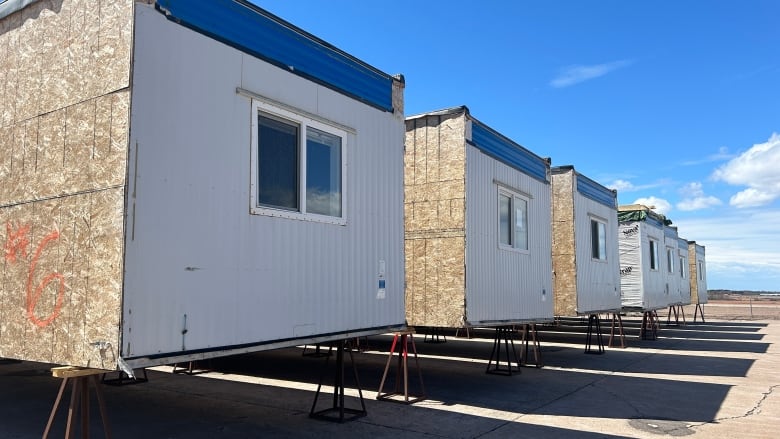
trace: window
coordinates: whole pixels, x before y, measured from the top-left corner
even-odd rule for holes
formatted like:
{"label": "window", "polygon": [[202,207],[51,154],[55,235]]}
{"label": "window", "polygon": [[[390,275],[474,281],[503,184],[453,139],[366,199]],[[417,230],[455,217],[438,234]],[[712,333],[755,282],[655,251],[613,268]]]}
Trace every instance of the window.
{"label": "window", "polygon": [[667,263],[668,273],[674,273],[674,259],[675,261],[674,254],[672,248],[667,247],[666,251],[667,257]]}
{"label": "window", "polygon": [[699,280],[703,280],[704,278],[703,266],[703,262],[699,260],[698,265],[698,274]]}
{"label": "window", "polygon": [[683,279],[687,278],[686,277],[686,260],[683,256],[679,258],[680,272],[680,277]]}
{"label": "window", "polygon": [[650,270],[658,270],[659,261],[658,258],[658,242],[650,238],[649,242],[650,258]]}
{"label": "window", "polygon": [[591,219],[591,237],[592,259],[605,260],[606,258],[606,224],[603,222],[595,219]]}
{"label": "window", "polygon": [[298,219],[344,224],[344,196],[345,145],[347,137],[345,131],[317,120],[259,101],[254,101],[253,142],[253,156],[252,213]]}
{"label": "window", "polygon": [[499,189],[499,246],[528,251],[528,200],[524,197],[504,189]]}

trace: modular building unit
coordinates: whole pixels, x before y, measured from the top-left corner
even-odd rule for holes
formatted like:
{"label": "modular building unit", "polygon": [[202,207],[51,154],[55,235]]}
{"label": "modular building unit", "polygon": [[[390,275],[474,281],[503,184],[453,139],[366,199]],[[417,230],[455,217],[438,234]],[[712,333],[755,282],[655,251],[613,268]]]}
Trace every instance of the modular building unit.
{"label": "modular building unit", "polygon": [[708,302],[706,274],[705,247],[696,243],[695,241],[688,241],[688,253],[689,273],[690,285],[691,303],[696,304],[704,304]]}
{"label": "modular building unit", "polygon": [[403,267],[403,83],[243,0],[89,1],[59,0],[0,3],[0,237],[5,249],[0,290],[0,357],[110,369],[139,367],[383,332],[404,327]]}
{"label": "modular building unit", "polygon": [[663,271],[666,273],[666,285],[665,287],[668,292],[669,305],[680,305],[684,303],[681,294],[681,285],[679,261],[678,238],[678,234],[676,226],[664,226],[664,251],[663,249],[664,267]]}
{"label": "modular building unit", "polygon": [[620,311],[621,307],[618,247],[617,193],[576,171],[572,165],[551,168],[553,198],[552,223],[553,227],[552,247],[554,290],[555,316],[571,316]]}
{"label": "modular building unit", "polygon": [[493,326],[549,320],[553,317],[551,250],[551,190],[549,176],[549,161],[536,155],[472,117],[465,106],[410,117],[406,120],[405,187],[406,316],[408,325],[432,327],[460,327],[466,325]]}
{"label": "modular building unit", "polygon": [[679,290],[681,298],[681,305],[687,305],[691,304],[691,285],[689,277],[690,269],[688,261],[689,256],[688,253],[688,241],[678,237],[678,247],[677,247],[679,259],[679,276],[680,274]]}
{"label": "modular building unit", "polygon": [[618,237],[619,242],[622,309],[627,310],[651,311],[664,308],[670,305],[669,293],[666,270],[661,264],[662,260],[661,252],[665,242],[664,229],[667,221],[665,217],[642,205],[627,205],[618,207],[619,230]]}

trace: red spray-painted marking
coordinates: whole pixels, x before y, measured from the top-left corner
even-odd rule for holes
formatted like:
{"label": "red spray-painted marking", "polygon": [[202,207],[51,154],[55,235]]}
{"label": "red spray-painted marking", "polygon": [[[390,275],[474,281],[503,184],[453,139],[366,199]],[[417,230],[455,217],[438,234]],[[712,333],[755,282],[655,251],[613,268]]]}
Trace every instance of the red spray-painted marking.
{"label": "red spray-painted marking", "polygon": [[[39,327],[46,327],[60,314],[64,297],[65,283],[64,276],[58,272],[48,273],[33,291],[33,284],[35,271],[42,252],[49,242],[59,239],[60,233],[55,229],[41,240],[31,261],[26,288],[26,310],[28,319]],[[9,221],[6,225],[7,231],[7,240],[5,244],[5,259],[10,263],[15,263],[19,257],[27,257],[27,247],[29,243],[30,225],[25,225],[14,230]],[[55,305],[52,312],[46,318],[39,318],[35,313],[35,309],[45,288],[56,279],[58,281]]]}
{"label": "red spray-painted marking", "polygon": [[[59,238],[59,232],[55,229],[41,241],[31,262],[27,285],[27,315],[31,322],[40,327],[46,327],[60,314],[64,295],[65,283],[63,275],[55,272],[47,275],[38,285],[33,293],[32,289],[33,279],[36,267],[42,251],[49,242]],[[59,284],[57,288],[56,302],[53,310],[50,315],[45,318],[38,318],[35,314],[35,309],[45,287],[55,279],[59,280]]]}
{"label": "red spray-painted marking", "polygon": [[10,222],[6,224],[7,232],[7,239],[4,247],[5,249],[5,257],[8,262],[13,263],[17,261],[17,251],[23,257],[27,257],[27,247],[29,244],[29,238],[30,226],[26,225],[14,231]]}

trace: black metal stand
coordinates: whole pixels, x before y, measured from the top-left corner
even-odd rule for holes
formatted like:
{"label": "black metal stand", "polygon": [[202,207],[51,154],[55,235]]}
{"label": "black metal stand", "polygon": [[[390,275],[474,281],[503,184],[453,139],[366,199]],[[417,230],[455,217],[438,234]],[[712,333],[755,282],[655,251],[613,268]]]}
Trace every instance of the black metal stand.
{"label": "black metal stand", "polygon": [[326,352],[322,351],[320,343],[316,343],[313,352],[307,352],[309,346],[305,344],[303,349],[302,356],[309,357],[313,357],[318,358],[328,356],[330,353],[330,349]]}
{"label": "black metal stand", "polygon": [[[599,355],[605,352],[602,336],[600,322],[599,314],[590,314],[588,318],[588,327],[587,331],[585,353],[588,354],[595,354]],[[598,346],[597,350],[594,351],[592,345],[594,328],[596,335],[596,339]]]}
{"label": "black metal stand", "polygon": [[424,336],[424,343],[434,343],[432,344],[446,343],[447,341],[446,335],[443,330],[443,328],[437,327],[429,327],[425,329]]}
{"label": "black metal stand", "polygon": [[[514,329],[511,327],[496,327],[493,346],[489,361],[487,366],[486,373],[493,374],[511,376],[513,372],[513,358],[515,364],[518,364],[516,368],[518,373],[520,372],[520,361],[516,352],[513,340]],[[505,355],[506,367],[501,367],[501,345],[503,341]]]}
{"label": "black metal stand", "polygon": [[[413,336],[413,331],[404,331],[395,333],[384,372],[380,384],[376,399],[411,404],[424,400],[426,397],[426,393]],[[417,370],[420,387],[420,396],[409,398],[408,359],[409,345],[411,345]],[[383,393],[384,386],[393,356],[400,343],[395,378],[394,392],[387,392]],[[403,396],[402,400],[394,398],[396,396]],[[403,392],[401,389],[401,381],[403,381]]]}
{"label": "black metal stand", "polygon": [[108,373],[102,375],[102,382],[103,384],[119,386],[121,385],[136,384],[148,382],[148,378],[146,368],[140,369],[142,377],[136,374],[135,378],[132,378],[123,371],[116,371],[117,376],[113,378],[108,378]]}
{"label": "black metal stand", "polygon": [[[313,418],[335,422],[341,422],[350,421],[367,415],[365,404],[352,352],[346,348],[346,340],[340,340],[329,347],[329,353],[325,361],[325,365],[323,369],[309,416]],[[333,389],[332,406],[318,411],[316,411],[317,404],[328,365],[331,357],[330,353],[335,345],[336,351],[336,366]],[[355,382],[359,395],[361,409],[347,408],[345,405],[345,391],[344,352],[348,352]]]}

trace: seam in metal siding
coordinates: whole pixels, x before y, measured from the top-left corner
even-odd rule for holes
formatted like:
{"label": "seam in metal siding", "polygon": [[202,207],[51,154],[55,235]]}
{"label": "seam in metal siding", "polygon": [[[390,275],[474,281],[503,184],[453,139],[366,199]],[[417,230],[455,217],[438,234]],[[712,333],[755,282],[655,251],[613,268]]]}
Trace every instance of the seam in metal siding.
{"label": "seam in metal siding", "polygon": [[262,59],[288,71],[332,88],[385,111],[392,112],[392,78],[376,69],[254,5],[242,0],[158,0],[154,6],[169,19],[231,46]]}
{"label": "seam in metal siding", "polygon": [[602,204],[608,207],[615,208],[617,207],[617,193],[581,174],[577,173],[577,191],[584,196]]}
{"label": "seam in metal siding", "polygon": [[549,182],[548,171],[549,173],[549,165],[545,160],[529,151],[521,146],[502,136],[475,119],[472,119],[472,134],[470,143],[486,154],[534,178],[544,182]]}

